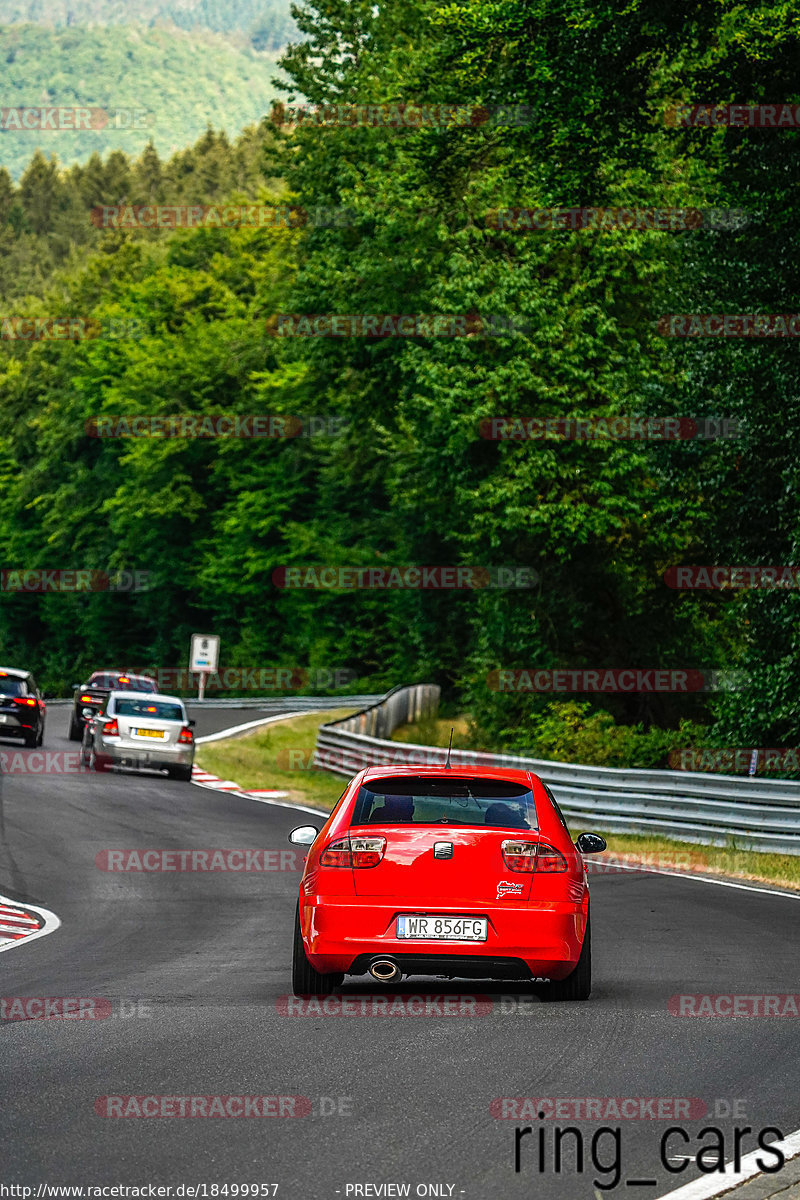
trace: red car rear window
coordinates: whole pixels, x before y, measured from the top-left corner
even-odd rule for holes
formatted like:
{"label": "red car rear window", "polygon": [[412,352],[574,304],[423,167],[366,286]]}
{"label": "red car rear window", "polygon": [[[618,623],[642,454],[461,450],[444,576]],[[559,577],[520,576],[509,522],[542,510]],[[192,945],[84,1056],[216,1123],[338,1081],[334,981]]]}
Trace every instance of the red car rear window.
{"label": "red car rear window", "polygon": [[422,824],[463,825],[528,830],[537,830],[538,824],[533,794],[525,786],[511,781],[483,778],[467,779],[463,777],[448,778],[403,776],[376,779],[361,787],[353,810],[352,825],[375,823],[390,824]]}

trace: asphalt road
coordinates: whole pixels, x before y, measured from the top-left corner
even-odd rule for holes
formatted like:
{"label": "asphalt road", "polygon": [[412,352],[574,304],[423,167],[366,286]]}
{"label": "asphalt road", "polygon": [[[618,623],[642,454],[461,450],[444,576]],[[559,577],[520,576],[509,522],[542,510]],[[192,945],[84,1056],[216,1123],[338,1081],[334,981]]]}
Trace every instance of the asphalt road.
{"label": "asphalt road", "polygon": [[[659,1141],[667,1124],[682,1125],[689,1141],[672,1140],[671,1153],[692,1153],[710,1140],[700,1129],[719,1125],[726,1160],[733,1156],[733,1126],[793,1131],[800,1127],[797,1020],[753,1017],[682,1018],[671,1015],[667,1001],[677,993],[790,993],[798,990],[798,900],[642,873],[597,876],[591,883],[595,990],[588,1004],[546,1005],[511,986],[412,981],[390,991],[399,996],[489,995],[486,1016],[287,1016],[278,998],[288,993],[297,871],[144,873],[102,871],[95,857],[110,849],[290,849],[286,833],[303,819],[291,811],[151,775],[68,773],[4,775],[0,797],[0,894],[51,909],[63,922],[55,933],[0,954],[0,996],[94,998],[110,1002],[111,1016],[95,1020],[3,1020],[1,1141],[3,1184],[182,1185],[277,1183],[283,1200],[381,1195],[352,1185],[380,1184],[437,1185],[429,1194],[483,1200],[539,1197],[594,1200],[596,1193],[655,1198],[701,1174],[693,1163],[672,1177],[659,1160]],[[708,1116],[688,1119],[497,1119],[489,1106],[501,1097],[565,1098],[684,1098],[705,1102]],[[99,1096],[305,1096],[295,1109],[307,1116],[264,1118],[118,1118],[97,1115]],[[196,711],[199,735],[258,718],[258,711]],[[554,1172],[555,1129],[574,1125],[584,1140],[583,1171],[571,1150]],[[53,708],[45,746],[52,751],[75,750],[65,739],[66,710]],[[356,999],[379,991],[376,985],[348,981],[343,994]],[[514,1172],[515,1128],[534,1125],[521,1144],[520,1173]],[[756,1148],[755,1132],[742,1135],[742,1153]],[[538,1135],[542,1133],[547,1160],[540,1172]],[[600,1127],[619,1130],[595,1141]]]}

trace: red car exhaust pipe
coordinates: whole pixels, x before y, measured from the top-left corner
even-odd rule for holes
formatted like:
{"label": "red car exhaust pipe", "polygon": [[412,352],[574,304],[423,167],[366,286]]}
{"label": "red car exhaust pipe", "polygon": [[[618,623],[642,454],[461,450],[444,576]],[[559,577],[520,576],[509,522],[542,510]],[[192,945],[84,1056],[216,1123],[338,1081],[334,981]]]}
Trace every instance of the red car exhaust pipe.
{"label": "red car exhaust pipe", "polygon": [[369,966],[369,973],[378,981],[383,983],[394,982],[401,978],[402,973],[398,965],[392,960],[385,958],[374,958]]}

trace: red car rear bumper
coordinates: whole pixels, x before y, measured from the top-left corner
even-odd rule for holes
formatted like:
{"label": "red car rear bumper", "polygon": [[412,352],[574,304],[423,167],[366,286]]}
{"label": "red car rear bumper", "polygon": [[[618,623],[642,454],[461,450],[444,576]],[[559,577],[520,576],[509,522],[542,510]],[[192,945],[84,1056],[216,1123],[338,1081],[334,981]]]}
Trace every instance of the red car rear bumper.
{"label": "red car rear bumper", "polygon": [[586,903],[529,901],[490,906],[425,905],[424,912],[488,917],[488,936],[485,942],[451,942],[399,939],[395,936],[397,913],[420,911],[419,907],[390,902],[377,904],[373,898],[307,898],[301,896],[301,922],[306,953],[311,965],[321,973],[348,972],[356,959],[364,955],[408,956],[475,958],[510,958],[522,960],[533,975],[558,979],[564,977],[574,969],[580,954],[586,922]]}

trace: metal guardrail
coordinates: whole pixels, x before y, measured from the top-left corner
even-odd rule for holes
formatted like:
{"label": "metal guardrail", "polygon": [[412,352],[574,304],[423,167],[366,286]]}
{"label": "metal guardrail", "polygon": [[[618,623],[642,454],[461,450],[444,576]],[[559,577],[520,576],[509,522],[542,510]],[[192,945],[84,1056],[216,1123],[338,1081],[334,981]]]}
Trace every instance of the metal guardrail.
{"label": "metal guardrail", "polygon": [[387,738],[402,724],[411,723],[423,717],[435,715],[438,709],[441,689],[437,684],[399,685],[382,696],[372,697],[368,706],[352,715],[330,725],[343,731],[366,735],[376,738]]}
{"label": "metal guardrail", "polygon": [[[452,765],[505,767],[532,771],[549,785],[567,818],[607,831],[657,834],[691,842],[716,845],[734,844],[738,848],[800,855],[800,784],[789,781],[769,781],[731,776],[709,777],[703,773],[593,767],[541,760],[514,755],[455,750],[451,754]],[[404,765],[442,765],[446,759],[446,749],[396,742],[358,732],[352,728],[362,713],[320,727],[316,744],[315,763],[340,775],[351,776],[367,766]]]}

